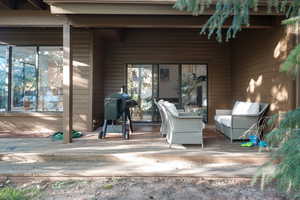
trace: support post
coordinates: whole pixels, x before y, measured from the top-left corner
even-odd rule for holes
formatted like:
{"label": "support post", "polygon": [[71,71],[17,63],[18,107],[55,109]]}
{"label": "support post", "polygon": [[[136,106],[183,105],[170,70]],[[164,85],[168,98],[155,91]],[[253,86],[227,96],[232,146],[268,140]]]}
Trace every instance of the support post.
{"label": "support post", "polygon": [[71,24],[68,22],[63,25],[63,90],[64,100],[63,123],[64,143],[71,143],[72,141],[72,133],[73,119],[72,121],[73,115],[73,72],[71,44],[71,28],[72,30]]}

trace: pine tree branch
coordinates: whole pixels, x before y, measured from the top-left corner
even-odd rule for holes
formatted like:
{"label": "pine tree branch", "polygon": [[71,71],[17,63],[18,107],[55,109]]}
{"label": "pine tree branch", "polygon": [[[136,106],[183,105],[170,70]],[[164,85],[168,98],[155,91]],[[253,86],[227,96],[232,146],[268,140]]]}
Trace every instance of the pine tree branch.
{"label": "pine tree branch", "polygon": [[[231,20],[231,24],[228,29],[226,35],[226,41],[235,38],[236,34],[241,30],[243,26],[250,26],[250,12],[258,12],[258,4],[263,0],[220,0],[212,2],[212,0],[177,0],[174,6],[175,8],[189,12],[190,12],[194,15],[199,15],[212,6],[215,6],[215,11],[201,30],[201,34],[207,34],[210,39],[212,35],[215,35],[217,40],[221,42],[223,39],[223,27],[226,21]],[[283,13],[286,14],[287,18],[292,17],[296,17],[300,15],[300,0],[295,0],[291,1],[287,0],[268,0],[268,11],[271,12]]]}

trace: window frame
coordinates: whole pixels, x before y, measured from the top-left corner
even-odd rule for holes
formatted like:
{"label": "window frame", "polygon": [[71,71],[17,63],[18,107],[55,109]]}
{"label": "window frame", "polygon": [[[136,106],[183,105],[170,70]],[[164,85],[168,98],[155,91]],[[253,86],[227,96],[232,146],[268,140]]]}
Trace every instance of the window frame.
{"label": "window frame", "polygon": [[[39,52],[41,47],[53,47],[62,48],[62,46],[58,45],[35,45],[37,44],[29,45],[14,45],[0,44],[0,46],[4,46],[8,48],[8,65],[7,63],[8,71],[8,89],[7,106],[7,110],[3,112],[0,112],[0,114],[11,113],[11,114],[16,113],[16,114],[21,113],[30,116],[35,113],[45,113],[54,114],[58,113],[59,114],[64,112],[62,111],[39,111],[39,83],[40,65],[39,67],[40,61],[40,52]],[[12,83],[13,57],[13,48],[15,47],[33,47],[35,50],[35,59],[36,75],[35,73],[36,81],[36,101],[35,110],[31,111],[12,111]]]}

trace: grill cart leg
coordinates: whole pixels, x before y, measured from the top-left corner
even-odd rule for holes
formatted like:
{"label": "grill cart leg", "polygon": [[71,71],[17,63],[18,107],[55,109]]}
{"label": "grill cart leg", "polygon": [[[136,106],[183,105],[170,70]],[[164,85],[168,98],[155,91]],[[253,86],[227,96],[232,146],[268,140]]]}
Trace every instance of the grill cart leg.
{"label": "grill cart leg", "polygon": [[127,108],[125,112],[125,114],[129,121],[129,125],[131,133],[133,133],[133,128],[132,124],[131,115],[129,108]]}
{"label": "grill cart leg", "polygon": [[128,118],[127,120],[127,115],[125,112],[123,115],[123,120],[122,124],[123,123],[122,127],[123,137],[125,140],[129,140],[129,128],[127,122]]}
{"label": "grill cart leg", "polygon": [[98,139],[102,139],[106,136],[107,126],[108,120],[104,120],[104,123],[102,129],[99,134],[98,137]]}

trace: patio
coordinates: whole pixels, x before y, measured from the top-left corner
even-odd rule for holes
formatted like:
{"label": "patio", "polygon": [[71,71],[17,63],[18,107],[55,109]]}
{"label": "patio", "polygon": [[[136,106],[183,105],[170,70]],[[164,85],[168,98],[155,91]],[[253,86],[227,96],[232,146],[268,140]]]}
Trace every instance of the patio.
{"label": "patio", "polygon": [[258,152],[258,148],[243,148],[239,146],[239,142],[232,143],[222,135],[214,130],[213,125],[206,128],[204,132],[204,149],[199,145],[175,145],[170,149],[164,138],[160,137],[158,125],[136,125],[136,131],[132,136],[130,140],[123,140],[117,135],[111,134],[104,140],[98,140],[96,131],[87,133],[81,139],[74,139],[73,143],[67,145],[60,142],[62,141],[53,141],[49,138],[31,138],[25,135],[14,138],[2,138],[0,141],[0,158],[1,162],[0,171],[0,176],[69,176],[67,177],[96,176],[207,176],[230,177],[245,177],[252,176],[259,166],[266,161],[269,153],[263,152]]}

